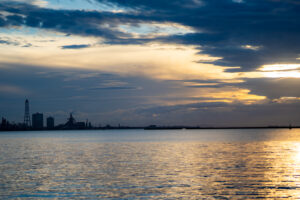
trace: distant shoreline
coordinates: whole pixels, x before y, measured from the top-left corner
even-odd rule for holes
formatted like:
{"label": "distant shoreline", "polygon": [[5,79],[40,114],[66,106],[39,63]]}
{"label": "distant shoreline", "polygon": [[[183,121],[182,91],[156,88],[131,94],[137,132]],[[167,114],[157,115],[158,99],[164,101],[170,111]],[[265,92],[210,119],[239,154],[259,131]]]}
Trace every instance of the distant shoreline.
{"label": "distant shoreline", "polygon": [[200,127],[180,126],[171,126],[167,127],[161,126],[150,126],[146,127],[103,127],[84,129],[45,129],[32,129],[28,128],[28,129],[8,130],[0,130],[0,132],[11,132],[30,131],[66,131],[75,130],[73,131],[80,130],[196,130],[207,129],[205,130],[212,129],[296,129],[300,128],[300,126],[256,126],[236,127]]}

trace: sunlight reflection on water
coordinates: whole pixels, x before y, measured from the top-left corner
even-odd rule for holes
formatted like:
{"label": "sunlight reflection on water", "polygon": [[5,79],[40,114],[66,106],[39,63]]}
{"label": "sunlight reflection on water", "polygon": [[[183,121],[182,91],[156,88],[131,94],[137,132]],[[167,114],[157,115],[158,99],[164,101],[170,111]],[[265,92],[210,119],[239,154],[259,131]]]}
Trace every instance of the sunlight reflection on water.
{"label": "sunlight reflection on water", "polygon": [[16,198],[31,198],[88,199],[104,198],[127,199],[175,199],[179,198],[188,199],[246,199],[265,198],[269,199],[286,198],[295,199],[300,198],[300,130],[277,129],[279,130],[196,130],[174,131],[144,131],[140,130],[122,131],[96,131],[0,133],[0,195],[1,199]]}

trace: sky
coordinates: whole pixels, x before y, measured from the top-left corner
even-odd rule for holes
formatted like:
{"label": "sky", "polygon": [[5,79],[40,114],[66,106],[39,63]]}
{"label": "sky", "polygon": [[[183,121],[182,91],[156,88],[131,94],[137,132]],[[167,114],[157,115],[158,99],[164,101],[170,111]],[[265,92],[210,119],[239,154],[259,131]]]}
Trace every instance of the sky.
{"label": "sky", "polygon": [[243,126],[300,125],[300,4],[298,0],[119,0],[0,0],[0,116],[15,122],[22,122],[24,118],[24,102],[27,97],[30,103],[30,113],[40,112],[46,116],[53,116],[57,124],[65,122],[71,111],[78,121],[90,120],[93,125],[113,125],[144,126],[152,124],[169,126],[176,125],[201,126]]}

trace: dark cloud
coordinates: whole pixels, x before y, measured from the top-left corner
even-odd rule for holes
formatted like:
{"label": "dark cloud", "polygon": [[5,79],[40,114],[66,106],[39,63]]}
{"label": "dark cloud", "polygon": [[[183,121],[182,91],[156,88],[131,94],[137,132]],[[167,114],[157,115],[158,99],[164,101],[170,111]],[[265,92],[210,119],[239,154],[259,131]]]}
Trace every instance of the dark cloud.
{"label": "dark cloud", "polygon": [[234,83],[227,82],[221,79],[202,80],[194,80],[188,79],[190,80],[186,80],[180,81],[186,86],[184,87],[191,88],[220,88],[228,86],[238,86],[242,85],[238,82]]}
{"label": "dark cloud", "polygon": [[17,46],[26,47],[30,47],[33,45],[30,43],[25,42],[27,41],[19,41],[10,39],[5,37],[3,38],[0,37],[0,46],[1,44],[4,45],[8,45]]}
{"label": "dark cloud", "polygon": [[114,86],[116,87],[94,87],[89,89],[94,90],[135,90],[139,88],[134,87],[119,86]]}
{"label": "dark cloud", "polygon": [[92,45],[86,44],[81,44],[79,45],[67,45],[60,47],[63,49],[78,49],[87,48],[91,46]]}
{"label": "dark cloud", "polygon": [[244,83],[238,84],[242,87],[246,87],[250,89],[253,94],[263,95],[268,97],[270,99],[276,99],[282,97],[300,97],[300,89],[299,87],[300,83],[300,79],[298,78],[257,78],[255,79],[246,79]]}
{"label": "dark cloud", "polygon": [[9,40],[4,40],[0,39],[0,44],[13,45],[17,45],[20,43],[13,42]]}
{"label": "dark cloud", "polygon": [[180,105],[170,106],[160,106],[145,108],[141,108],[119,113],[118,119],[122,119],[131,124],[138,124],[147,125],[147,123],[165,126],[168,125],[174,125],[207,126],[221,127],[232,126],[265,126],[284,125],[286,126],[290,124],[296,125],[300,123],[298,117],[300,110],[300,101],[284,104],[277,103],[267,104],[257,104],[249,105],[214,102],[208,103],[200,103]]}
{"label": "dark cloud", "polygon": [[3,15],[0,19],[3,19],[2,26],[25,26],[37,28],[53,30],[65,33],[71,35],[73,34],[85,36],[93,36],[102,37],[108,40],[117,39],[123,37],[130,37],[131,35],[117,30],[115,28],[118,24],[135,23],[141,21],[138,16],[123,14],[122,13],[118,14],[108,12],[104,12],[76,10],[57,10],[38,7],[30,4],[4,1],[0,3],[0,12],[3,11],[13,14],[5,17]]}
{"label": "dark cloud", "polygon": [[[108,121],[116,118],[117,114],[113,114],[119,110],[126,110],[135,109],[146,104],[151,105],[152,96],[160,96],[170,92],[168,83],[158,82],[139,77],[124,77],[113,74],[104,73],[100,71],[71,69],[59,69],[43,68],[32,66],[0,63],[0,72],[1,76],[0,83],[0,90],[2,86],[8,86],[21,89],[28,92],[25,94],[16,95],[11,93],[0,92],[0,105],[1,115],[7,117],[8,119],[20,122],[22,121],[23,114],[24,99],[28,98],[31,103],[31,112],[53,113],[58,122],[64,122],[67,116],[67,113],[73,111],[87,113],[90,120],[98,123],[104,120]],[[100,115],[105,112],[108,116],[101,118],[91,116]],[[54,114],[56,113],[65,113],[65,116]]]}
{"label": "dark cloud", "polygon": [[254,94],[260,96],[266,96],[270,100],[279,99],[282,97],[300,97],[300,87],[299,89],[300,82],[300,78],[246,78],[241,82],[236,82],[228,83],[221,80],[183,80],[182,82],[186,83],[184,87],[193,88],[223,88],[227,87],[244,88],[251,90],[250,94]]}
{"label": "dark cloud", "polygon": [[[200,45],[201,52],[214,56],[224,58],[211,63],[223,66],[240,66],[240,69],[230,69],[230,71],[250,71],[264,64],[281,63],[291,62],[298,63],[297,58],[300,52],[300,40],[298,36],[300,33],[300,5],[292,1],[248,0],[238,3],[231,0],[203,0],[196,6],[197,1],[188,1],[184,0],[172,1],[160,1],[156,0],[152,1],[138,1],[140,0],[133,1],[111,0],[110,2],[123,6],[131,7],[146,10],[152,10],[145,15],[151,15],[153,19],[161,19],[178,23],[192,27],[198,32],[181,36],[174,36],[163,38],[159,38],[163,41],[195,45]],[[244,45],[260,46],[258,50],[240,48]],[[98,0],[101,2],[107,2],[107,0]]]}
{"label": "dark cloud", "polygon": [[[224,58],[211,63],[223,66],[238,66],[242,68],[229,69],[232,71],[250,71],[264,64],[281,63],[299,63],[300,61],[296,59],[300,53],[300,5],[294,1],[250,0],[239,2],[228,0],[178,0],[174,1],[164,0],[133,0],[129,1],[117,0],[98,0],[98,2],[128,8],[127,13],[118,13],[77,10],[57,10],[38,7],[32,5],[5,1],[0,3],[0,11],[4,11],[14,14],[6,17],[0,17],[0,26],[27,26],[54,30],[69,34],[75,34],[89,36],[97,36],[105,39],[105,43],[114,44],[140,44],[152,41],[175,43],[200,46],[201,52],[209,55]],[[151,39],[135,39],[131,34],[115,29],[119,25],[129,24],[137,26],[142,22],[158,22],[162,23],[167,22],[181,24],[193,28],[196,32],[191,34],[179,35],[173,35],[165,37],[159,37]],[[260,47],[254,50],[250,48],[241,48],[246,45],[250,45],[254,47]]]}
{"label": "dark cloud", "polygon": [[[246,105],[239,102],[228,103],[222,102],[227,96],[220,98],[177,95],[186,90],[194,91],[196,88],[179,87],[182,81],[158,81],[137,77],[125,77],[91,70],[43,68],[31,66],[0,63],[0,86],[8,86],[22,90],[27,91],[18,95],[1,91],[0,96],[0,105],[1,115],[12,121],[21,122],[24,114],[24,99],[29,98],[31,112],[43,112],[45,116],[54,115],[57,123],[65,122],[69,112],[75,111],[76,119],[83,120],[88,119],[97,124],[130,125],[134,126],[154,124],[163,125],[189,125],[212,126],[238,126],[277,125],[300,124],[299,115],[300,104],[299,100],[283,103],[272,101],[283,97],[300,96],[299,83],[299,79],[249,79],[244,83],[234,84],[238,88],[249,87],[254,94],[267,95],[270,100],[264,103]],[[224,83],[219,80],[187,80],[183,82],[200,83]],[[204,102],[202,103],[186,103],[170,106],[165,104],[177,102]]]}

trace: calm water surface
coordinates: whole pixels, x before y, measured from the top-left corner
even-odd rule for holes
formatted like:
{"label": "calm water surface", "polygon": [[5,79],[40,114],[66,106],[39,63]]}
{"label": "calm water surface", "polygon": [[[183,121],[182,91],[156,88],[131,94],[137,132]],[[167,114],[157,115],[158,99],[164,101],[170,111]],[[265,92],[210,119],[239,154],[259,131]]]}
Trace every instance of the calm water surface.
{"label": "calm water surface", "polygon": [[0,133],[0,199],[117,199],[255,199],[259,198],[272,199],[300,199],[300,129],[277,129],[259,130],[185,130],[155,131],[133,130],[98,131],[71,131]]}

